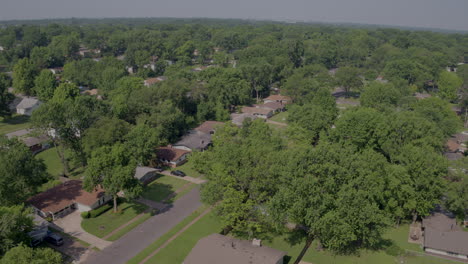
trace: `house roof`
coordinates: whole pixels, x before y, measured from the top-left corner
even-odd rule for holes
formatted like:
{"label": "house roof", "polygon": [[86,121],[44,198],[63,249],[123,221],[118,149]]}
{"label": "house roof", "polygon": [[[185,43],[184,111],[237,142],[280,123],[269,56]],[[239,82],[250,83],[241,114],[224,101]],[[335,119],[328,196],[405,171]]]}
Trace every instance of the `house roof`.
{"label": "house roof", "polygon": [[218,126],[225,124],[223,122],[213,121],[206,121],[199,126],[194,129],[194,130],[208,134],[210,134],[215,131],[215,127]]}
{"label": "house roof", "polygon": [[145,82],[146,85],[152,85],[161,81],[160,79],[156,78],[148,78],[150,79],[146,79]]}
{"label": "house roof", "polygon": [[291,97],[287,96],[279,95],[271,95],[266,98],[263,100],[279,101],[291,101]]}
{"label": "house roof", "polygon": [[195,246],[183,262],[185,264],[218,264],[216,263],[231,264],[245,263],[254,264],[275,264],[286,255],[286,252],[264,246],[255,246],[249,241],[236,239],[231,237],[225,236],[218,234],[212,234],[199,240]]}
{"label": "house roof", "polygon": [[460,144],[458,144],[457,140],[452,138],[450,138],[446,143],[446,145],[447,149],[451,152],[455,152],[460,148]]}
{"label": "house roof", "polygon": [[186,154],[192,152],[190,151],[174,148],[171,146],[167,146],[165,147],[161,147],[156,150],[157,157],[161,159],[172,161],[176,161],[177,160],[182,156]]}
{"label": "house roof", "polygon": [[415,97],[418,99],[423,99],[431,97],[431,94],[425,93],[415,93],[414,96]]}
{"label": "house roof", "polygon": [[468,255],[468,232],[462,231],[460,227],[457,226],[455,218],[446,215],[441,213],[435,213],[430,216],[424,219],[423,218],[424,236],[424,247],[467,255]]}
{"label": "house roof", "polygon": [[91,95],[98,95],[99,90],[97,89],[90,89],[92,90],[87,90],[83,91],[84,94]]}
{"label": "house roof", "polygon": [[179,141],[174,144],[174,146],[184,146],[192,150],[201,150],[206,148],[211,142],[211,134],[209,134],[194,130],[190,131],[182,137]]}
{"label": "house roof", "polygon": [[253,114],[257,114],[266,115],[270,114],[272,110],[270,109],[265,108],[249,107],[243,107],[242,110],[243,113]]}
{"label": "house roof", "polygon": [[155,168],[141,166],[137,166],[136,169],[134,177],[139,180],[143,178],[143,177],[149,173],[157,171]]}
{"label": "house roof", "polygon": [[246,118],[251,118],[249,119],[254,120],[258,118],[252,114],[245,113],[239,114],[233,113],[232,115],[231,113],[231,117],[232,123],[234,123],[236,125],[241,126]]}
{"label": "house roof", "polygon": [[78,180],[70,180],[36,195],[30,198],[27,202],[36,208],[44,212],[50,212],[54,213],[59,211],[68,206],[76,202],[81,204],[90,206],[96,202],[100,198],[104,195],[104,191],[102,188],[98,188],[92,192],[88,192],[84,190],[82,186],[82,182]]}
{"label": "house roof", "polygon": [[40,103],[41,102],[37,99],[32,97],[26,97],[15,107],[18,109],[27,109],[31,108],[36,105]]}
{"label": "house roof", "polygon": [[279,109],[284,109],[285,107],[285,105],[279,102],[275,102],[270,102],[262,104],[259,104],[253,105],[258,108],[263,108],[270,109],[275,111]]}
{"label": "house roof", "polygon": [[468,140],[468,131],[463,131],[465,132],[458,133],[453,135],[453,136],[457,141],[457,142],[461,144],[467,142]]}
{"label": "house roof", "polygon": [[458,160],[462,158],[463,158],[463,154],[461,153],[455,153],[448,152],[444,153],[444,156],[449,160]]}
{"label": "house roof", "polygon": [[45,135],[40,135],[42,136],[34,137],[27,137],[23,139],[22,140],[25,145],[29,147],[31,147],[42,143],[48,140],[48,137]]}

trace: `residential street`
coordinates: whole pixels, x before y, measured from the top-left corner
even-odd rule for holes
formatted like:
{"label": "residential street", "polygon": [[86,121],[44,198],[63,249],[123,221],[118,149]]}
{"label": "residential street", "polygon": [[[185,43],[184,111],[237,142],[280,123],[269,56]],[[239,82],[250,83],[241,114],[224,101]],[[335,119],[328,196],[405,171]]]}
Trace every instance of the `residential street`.
{"label": "residential street", "polygon": [[199,188],[194,188],[193,190],[176,201],[163,212],[149,219],[103,250],[99,252],[93,252],[84,263],[94,264],[107,263],[117,264],[126,262],[164,234],[197,209],[201,204],[200,199]]}

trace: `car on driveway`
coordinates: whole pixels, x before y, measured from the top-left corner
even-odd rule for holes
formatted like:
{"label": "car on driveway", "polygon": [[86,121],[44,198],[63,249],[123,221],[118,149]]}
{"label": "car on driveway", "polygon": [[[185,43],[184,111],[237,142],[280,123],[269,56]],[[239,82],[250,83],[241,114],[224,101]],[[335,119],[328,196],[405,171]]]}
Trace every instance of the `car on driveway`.
{"label": "car on driveway", "polygon": [[49,231],[47,235],[44,240],[56,246],[60,246],[64,244],[63,239],[59,234],[55,233]]}
{"label": "car on driveway", "polygon": [[177,176],[179,177],[183,177],[187,175],[183,172],[179,170],[173,170],[175,171],[171,171],[171,175]]}

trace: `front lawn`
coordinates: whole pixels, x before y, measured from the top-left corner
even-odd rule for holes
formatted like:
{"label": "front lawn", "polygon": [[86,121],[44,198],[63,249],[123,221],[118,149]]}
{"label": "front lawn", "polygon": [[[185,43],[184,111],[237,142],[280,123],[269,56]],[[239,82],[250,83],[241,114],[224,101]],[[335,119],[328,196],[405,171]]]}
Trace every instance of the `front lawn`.
{"label": "front lawn", "polygon": [[6,134],[12,132],[23,129],[29,128],[31,127],[30,118],[29,116],[23,115],[14,115],[14,116],[8,119],[0,118],[0,135]]}
{"label": "front lawn", "polygon": [[159,202],[163,201],[167,197],[178,189],[185,185],[189,182],[169,176],[165,175],[160,175],[159,177],[147,186],[144,189],[142,196],[143,198]]}
{"label": "front lawn", "polygon": [[276,114],[272,117],[269,119],[276,122],[284,123],[287,123],[288,112],[282,112],[277,114]]}
{"label": "front lawn", "polygon": [[186,163],[185,163],[182,165],[175,168],[170,168],[170,171],[179,170],[183,172],[188,176],[196,178],[199,178],[203,176],[203,175],[194,169],[193,165],[193,161],[190,160],[190,156],[189,159]]}
{"label": "front lawn", "polygon": [[112,208],[106,212],[95,218],[83,219],[81,223],[82,228],[87,232],[101,238],[104,237],[113,231],[126,223],[147,209],[147,206],[134,202],[125,202],[118,205],[119,212],[114,213]]}
{"label": "front lawn", "polygon": [[164,248],[146,262],[147,263],[170,264],[178,263],[182,263],[187,256],[198,241],[202,238],[214,233],[218,233],[222,230],[222,226],[216,218],[213,213],[208,213],[197,222],[183,232],[180,236],[175,239]]}
{"label": "front lawn", "polygon": [[[53,177],[58,179],[58,177],[62,175],[63,171],[63,165],[59,157],[55,147],[53,147],[39,153],[35,156],[36,158],[43,159],[45,164],[47,168],[48,173],[52,175]],[[69,161],[70,173],[69,177],[73,179],[78,179],[82,176],[84,172],[84,168]],[[68,150],[65,153],[68,158],[71,155]]]}

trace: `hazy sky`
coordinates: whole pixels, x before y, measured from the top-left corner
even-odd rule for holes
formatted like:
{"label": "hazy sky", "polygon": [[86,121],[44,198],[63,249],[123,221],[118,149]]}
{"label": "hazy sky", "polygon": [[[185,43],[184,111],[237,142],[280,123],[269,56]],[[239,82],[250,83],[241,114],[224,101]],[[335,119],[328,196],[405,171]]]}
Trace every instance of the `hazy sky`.
{"label": "hazy sky", "polygon": [[288,19],[327,22],[345,22],[425,27],[464,30],[468,30],[468,0],[163,0],[7,0],[0,0],[0,20],[22,19],[85,17],[194,17],[269,19]]}

